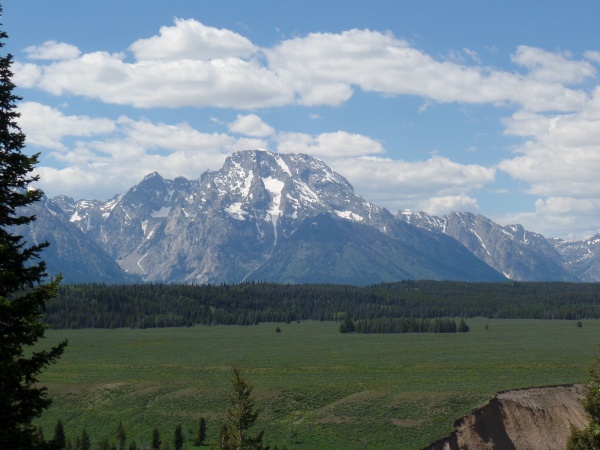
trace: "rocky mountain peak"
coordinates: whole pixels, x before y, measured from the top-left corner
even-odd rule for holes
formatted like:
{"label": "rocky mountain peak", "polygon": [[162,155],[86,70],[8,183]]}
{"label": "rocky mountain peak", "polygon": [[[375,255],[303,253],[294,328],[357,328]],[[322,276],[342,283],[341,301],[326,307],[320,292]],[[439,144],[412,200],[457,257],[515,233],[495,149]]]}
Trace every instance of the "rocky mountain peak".
{"label": "rocky mountain peak", "polygon": [[[205,172],[195,181],[180,177],[169,181],[155,171],[143,178],[136,186],[108,201],[78,200],[63,196],[45,200],[45,222],[56,221],[48,230],[60,230],[60,246],[83,249],[78,261],[85,260],[85,247],[104,254],[95,261],[111,261],[127,273],[122,279],[134,276],[146,281],[177,282],[238,282],[251,279],[292,282],[372,283],[410,278],[451,279],[490,281],[506,279],[523,280],[577,280],[575,273],[584,272],[585,279],[600,279],[600,235],[575,244],[548,240],[517,225],[502,227],[484,216],[466,212],[455,212],[443,217],[412,211],[400,211],[396,218],[385,209],[366,201],[356,193],[348,181],[321,161],[307,154],[281,154],[263,150],[247,150],[231,154],[219,170]],[[56,259],[67,258],[68,252],[61,252]],[[37,238],[36,230],[30,229],[31,238]],[[70,262],[72,268],[82,264]]]}
{"label": "rocky mountain peak", "polygon": [[577,279],[563,264],[561,256],[554,246],[541,235],[526,230],[520,225],[501,226],[485,216],[468,212],[453,212],[443,217],[431,216],[423,212],[401,211],[396,215],[399,219],[430,231],[445,234],[455,239],[461,243],[477,257],[509,278],[515,280],[547,281],[549,280],[576,281]]}

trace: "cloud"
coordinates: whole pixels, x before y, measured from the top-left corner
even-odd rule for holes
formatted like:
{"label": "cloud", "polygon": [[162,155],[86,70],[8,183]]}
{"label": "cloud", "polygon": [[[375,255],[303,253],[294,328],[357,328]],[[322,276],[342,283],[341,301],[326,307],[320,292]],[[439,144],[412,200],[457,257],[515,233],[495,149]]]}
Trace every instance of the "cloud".
{"label": "cloud", "polygon": [[30,59],[39,60],[56,60],[75,59],[81,54],[80,50],[75,46],[67,43],[59,43],[53,40],[44,42],[41,46],[30,46],[24,49],[24,51]]}
{"label": "cloud", "polygon": [[487,184],[493,182],[495,177],[495,169],[473,164],[463,165],[440,156],[435,156],[427,160],[413,162],[370,156],[342,159],[330,161],[332,168],[346,177],[363,196],[373,202],[396,210],[407,209],[440,211],[442,203],[449,207],[453,205],[466,205],[470,211],[476,208],[476,202],[469,197],[468,193],[480,189]]}
{"label": "cloud", "polygon": [[254,137],[266,137],[272,135],[275,130],[270,126],[264,122],[261,118],[254,114],[243,115],[239,114],[234,122],[228,124],[229,131],[236,133]]}
{"label": "cloud", "polygon": [[600,196],[600,186],[597,181],[600,170],[600,88],[596,88],[585,107],[575,113],[555,115],[548,115],[518,112],[505,121],[506,134],[524,138],[525,141],[513,149],[517,156],[503,160],[499,165],[500,169],[508,173],[513,177],[529,184],[529,193],[546,196],[584,198]]}
{"label": "cloud", "polygon": [[[332,87],[337,96],[331,94],[326,100],[327,104],[338,104],[348,100],[354,85],[366,92],[377,92],[388,96],[407,95],[416,95],[440,102],[464,102],[477,104],[510,102],[532,110],[571,110],[578,107],[585,99],[584,93],[569,89],[552,79],[542,77],[551,60],[549,53],[540,54],[534,65],[534,51],[527,53],[523,47],[516,57],[517,63],[533,68],[533,77],[476,66],[469,66],[450,61],[439,61],[409,45],[407,41],[396,38],[390,33],[354,29],[337,34],[329,33],[312,33],[307,36],[288,40],[265,52],[271,70],[275,71],[286,84],[294,87],[300,104],[315,105],[316,92],[322,87]],[[571,81],[593,76],[594,70],[587,61],[569,61],[561,53],[555,60],[565,63],[569,76],[562,77]]]}
{"label": "cloud", "polygon": [[209,27],[193,19],[175,19],[175,26],[169,27],[160,27],[160,34],[147,39],[141,39],[133,43],[130,48],[138,61],[156,60],[171,61],[190,59],[211,60],[211,59],[238,58],[251,57],[258,49],[246,38],[229,30]]}
{"label": "cloud", "polygon": [[559,114],[545,114],[521,111],[515,113],[504,121],[506,135],[522,138],[522,142],[513,148],[514,156],[502,160],[498,165],[498,169],[507,173],[512,177],[526,183],[526,192],[538,197],[530,212],[504,216],[502,220],[520,221],[531,229],[550,237],[555,236],[583,239],[597,233],[600,228],[600,186],[598,182],[598,173],[600,173],[600,88],[596,87],[581,109],[575,112]]}
{"label": "cloud", "polygon": [[586,51],[584,54],[585,58],[596,63],[600,63],[600,52],[598,51]]}
{"label": "cloud", "polygon": [[516,53],[511,57],[512,61],[529,69],[528,77],[539,81],[553,83],[579,83],[588,78],[595,76],[596,72],[593,66],[586,61],[573,61],[570,54],[566,52],[559,52],[553,53],[537,48],[526,46],[519,46]]}
{"label": "cloud", "polygon": [[145,108],[156,107],[213,106],[217,107],[250,108],[284,105],[289,102],[289,93],[283,89],[278,78],[255,61],[247,61],[237,58],[216,59],[208,61],[196,60],[162,61],[148,61],[131,64],[124,61],[121,55],[111,55],[105,52],[96,52],[83,55],[76,60],[62,61],[41,67],[41,74],[35,86],[55,95],[73,94],[97,99],[107,103]]}
{"label": "cloud", "polygon": [[420,206],[418,210],[424,211],[430,214],[438,216],[446,215],[454,211],[460,211],[479,212],[479,206],[476,199],[464,194],[460,195],[437,197],[432,197],[420,202]]}
{"label": "cloud", "polygon": [[303,153],[322,158],[343,157],[348,157],[384,153],[385,151],[382,145],[378,142],[366,136],[358,134],[354,134],[343,131],[328,133],[323,133],[315,136],[302,133],[285,132],[279,133],[276,139],[278,151],[282,153]]}
{"label": "cloud", "polygon": [[23,102],[18,105],[17,111],[21,114],[19,123],[27,137],[27,144],[62,151],[67,149],[62,140],[66,137],[88,137],[112,132],[116,127],[113,121],[103,118],[93,118],[86,116],[65,116],[61,111],[39,103],[31,102]]}
{"label": "cloud", "polygon": [[158,35],[134,42],[129,48],[135,58],[133,62],[127,61],[123,54],[110,54],[100,51],[82,54],[72,45],[54,43],[30,48],[29,57],[57,58],[61,48],[65,58],[33,66],[19,65],[18,70],[27,71],[28,75],[19,75],[29,88],[35,86],[55,95],[67,94],[84,96],[115,104],[148,107],[212,106],[225,108],[254,109],[298,104],[308,106],[326,105],[335,106],[348,101],[357,89],[387,96],[415,95],[423,97],[425,101],[488,104],[510,103],[531,111],[574,111],[588,99],[585,91],[568,88],[566,84],[579,83],[596,75],[594,67],[587,60],[577,61],[565,52],[550,52],[526,46],[518,47],[513,59],[514,63],[526,69],[524,74],[493,69],[479,64],[477,54],[467,48],[462,52],[477,65],[467,65],[449,60],[437,60],[390,33],[356,29],[335,33],[314,33],[281,42],[271,48],[259,48],[243,36],[228,30],[208,27],[195,20],[176,19],[174,26],[161,28]]}
{"label": "cloud", "polygon": [[565,239],[580,240],[589,238],[597,234],[600,229],[600,200],[593,198],[583,199],[564,197],[549,197],[547,198],[540,198],[535,201],[533,212],[515,213],[510,213],[494,218],[498,223],[507,224],[522,224],[525,228],[539,233],[547,237],[560,237]]}
{"label": "cloud", "polygon": [[24,88],[31,88],[36,86],[41,81],[42,75],[42,66],[26,63],[26,64],[15,61],[13,64],[13,81],[15,85]]}

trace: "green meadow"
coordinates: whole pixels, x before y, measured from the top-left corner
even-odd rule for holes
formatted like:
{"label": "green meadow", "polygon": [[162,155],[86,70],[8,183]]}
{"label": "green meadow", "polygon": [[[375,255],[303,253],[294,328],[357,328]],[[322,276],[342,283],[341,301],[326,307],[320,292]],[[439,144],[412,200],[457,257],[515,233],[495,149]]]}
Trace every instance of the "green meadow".
{"label": "green meadow", "polygon": [[85,426],[94,443],[107,436],[114,443],[119,420],[123,423],[129,441],[135,439],[138,444],[148,444],[153,426],[158,427],[164,440],[171,442],[176,424],[183,425],[190,449],[200,416],[207,420],[209,441],[214,441],[224,420],[228,399],[232,364],[241,367],[243,376],[255,386],[254,392],[261,405],[261,415],[257,427],[266,430],[266,442],[294,449],[358,449],[373,448],[418,449],[450,433],[455,420],[486,402],[495,392],[518,388],[583,382],[600,343],[600,321],[583,321],[583,327],[578,328],[575,321],[549,320],[494,320],[480,318],[467,320],[470,333],[442,334],[341,334],[335,322],[263,323],[253,326],[197,326],[188,328],[48,330],[42,345],[46,347],[67,337],[69,345],[60,361],[46,370],[41,379],[55,402],[39,421],[47,437],[51,437],[54,424],[60,417],[70,438],[74,438]]}

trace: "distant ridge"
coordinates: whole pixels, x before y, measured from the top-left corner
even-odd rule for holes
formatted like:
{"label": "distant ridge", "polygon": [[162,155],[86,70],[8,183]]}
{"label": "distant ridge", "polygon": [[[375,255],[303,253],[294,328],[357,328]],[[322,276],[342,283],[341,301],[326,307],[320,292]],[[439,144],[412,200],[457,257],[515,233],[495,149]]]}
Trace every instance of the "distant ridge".
{"label": "distant ridge", "polygon": [[[156,172],[149,174],[137,185],[110,200],[76,200],[63,196],[51,198],[35,206],[38,219],[31,227],[19,231],[34,241],[42,236],[52,243],[47,264],[51,273],[63,272],[67,282],[92,281],[106,282],[233,283],[251,280],[297,283],[339,283],[360,285],[405,279],[427,279],[473,281],[530,280],[541,281],[590,281],[600,279],[595,243],[583,244],[590,251],[586,259],[576,245],[557,240],[548,240],[517,225],[502,227],[484,217],[466,213],[453,213],[442,218],[403,210],[395,216],[385,209],[364,200],[343,176],[336,173],[320,160],[304,154],[280,154],[262,150],[245,150],[230,155],[220,170],[204,172],[196,181],[180,177],[169,181]],[[574,254],[581,263],[575,264],[568,258]]]}

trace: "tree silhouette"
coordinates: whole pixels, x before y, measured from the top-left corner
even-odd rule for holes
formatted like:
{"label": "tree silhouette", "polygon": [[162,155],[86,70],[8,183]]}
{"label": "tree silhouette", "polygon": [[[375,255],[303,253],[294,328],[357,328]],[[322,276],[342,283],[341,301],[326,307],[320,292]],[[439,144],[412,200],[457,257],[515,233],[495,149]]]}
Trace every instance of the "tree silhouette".
{"label": "tree silhouette", "polygon": [[174,442],[173,440],[175,450],[182,450],[183,448],[184,442],[184,438],[182,430],[182,426],[180,424],[176,427],[174,435]]}
{"label": "tree silhouette", "polygon": [[203,446],[205,445],[206,435],[206,421],[204,417],[201,417],[199,421],[198,433],[194,443],[195,446]]}
{"label": "tree silhouette", "polygon": [[[32,352],[31,348],[44,334],[45,327],[40,321],[47,300],[56,296],[60,277],[45,284],[46,270],[44,261],[37,261],[40,253],[49,243],[43,243],[27,247],[23,237],[15,232],[15,227],[25,225],[35,220],[35,216],[23,215],[22,208],[40,200],[44,193],[29,186],[39,178],[30,174],[38,161],[38,154],[28,156],[22,153],[25,143],[25,136],[17,124],[19,113],[15,111],[16,103],[22,99],[12,92],[15,87],[11,80],[13,57],[8,54],[0,57],[0,425],[0,446],[9,449],[29,449],[44,448],[50,445],[38,440],[32,421],[51,405],[46,389],[37,383],[39,374],[48,365],[54,363],[63,352],[66,341],[51,349]],[[5,46],[3,41],[7,36],[6,32],[0,30],[0,48]]]}

